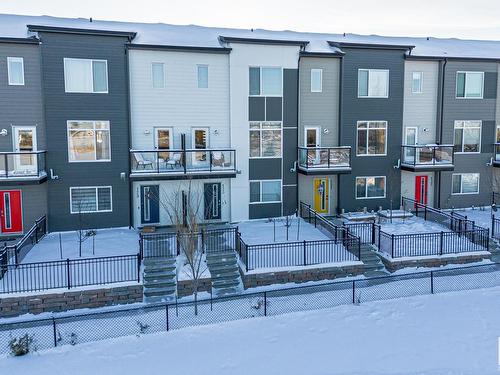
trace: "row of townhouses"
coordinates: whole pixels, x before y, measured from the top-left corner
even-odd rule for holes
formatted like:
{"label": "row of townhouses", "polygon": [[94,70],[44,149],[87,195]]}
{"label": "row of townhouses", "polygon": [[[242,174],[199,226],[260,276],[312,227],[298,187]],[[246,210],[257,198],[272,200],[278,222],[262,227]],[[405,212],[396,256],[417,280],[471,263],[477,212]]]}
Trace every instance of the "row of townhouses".
{"label": "row of townhouses", "polygon": [[3,15],[0,19],[0,185],[1,235],[23,233],[39,216],[47,214],[50,232],[77,228],[84,213],[89,227],[143,226],[172,224],[162,205],[169,200],[181,200],[189,187],[200,194],[201,219],[208,223],[229,222],[294,214],[300,200],[310,204],[321,214],[334,215],[341,212],[399,207],[402,195],[438,208],[489,205],[500,165],[500,122],[498,73],[500,66],[500,43],[423,38],[402,38],[245,30]]}

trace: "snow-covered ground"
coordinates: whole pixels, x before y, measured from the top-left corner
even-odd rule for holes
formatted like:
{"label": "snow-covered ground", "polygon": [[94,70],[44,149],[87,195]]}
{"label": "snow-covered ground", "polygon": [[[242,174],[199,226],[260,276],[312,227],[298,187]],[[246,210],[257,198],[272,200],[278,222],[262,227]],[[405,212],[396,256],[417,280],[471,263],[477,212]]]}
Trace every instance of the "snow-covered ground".
{"label": "snow-covered ground", "polygon": [[491,218],[492,212],[498,218],[500,219],[500,212],[496,212],[496,213],[492,211],[490,206],[486,207],[475,207],[474,209],[470,208],[462,209],[455,209],[454,211],[462,215],[466,216],[468,220],[474,221],[476,225],[485,228],[489,228],[491,231]]}
{"label": "snow-covered ground", "polygon": [[[98,229],[93,241],[91,236],[82,243],[82,258],[100,257],[137,254],[139,251],[139,237],[137,231],[133,229],[123,228]],[[75,230],[70,232],[55,232],[47,234],[41,241],[32,248],[22,261],[24,263],[42,262],[65,259],[75,259],[80,258],[79,253],[79,249],[78,236]],[[59,235],[61,235],[62,251],[61,253]]]}
{"label": "snow-covered ground", "polygon": [[275,243],[303,241],[326,240],[331,239],[313,225],[300,218],[295,217],[289,220],[288,237],[287,241],[286,218],[276,218],[272,221],[264,219],[246,221],[238,223],[238,227],[244,242],[249,245]]}
{"label": "snow-covered ground", "polygon": [[[449,375],[487,375],[498,374],[498,337],[500,333],[500,287],[496,288],[408,298],[343,306],[311,312],[299,312],[282,316],[264,317],[148,335],[140,335],[85,344],[68,345],[19,358],[7,357],[0,360],[0,373],[52,375],[65,374],[116,374],[125,375],[171,373],[194,374],[242,375],[267,374],[279,375],[306,374],[310,375],[341,374],[372,375],[376,374]],[[103,325],[94,325],[93,330],[101,329]]]}
{"label": "snow-covered ground", "polygon": [[390,219],[386,219],[380,222],[380,224],[382,231],[391,234],[404,234],[427,233],[438,233],[442,231],[449,231],[449,229],[435,222],[431,221],[425,221],[424,219],[417,217],[413,216],[409,218],[399,219],[393,218],[391,224]]}

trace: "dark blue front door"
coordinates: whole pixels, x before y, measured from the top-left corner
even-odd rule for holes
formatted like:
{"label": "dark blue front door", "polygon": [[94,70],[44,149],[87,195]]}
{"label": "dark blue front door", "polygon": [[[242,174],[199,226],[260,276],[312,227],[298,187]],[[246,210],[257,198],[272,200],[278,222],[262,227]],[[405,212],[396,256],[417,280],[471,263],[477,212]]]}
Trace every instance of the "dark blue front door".
{"label": "dark blue front door", "polygon": [[159,185],[142,185],[141,188],[141,224],[146,224],[159,223]]}

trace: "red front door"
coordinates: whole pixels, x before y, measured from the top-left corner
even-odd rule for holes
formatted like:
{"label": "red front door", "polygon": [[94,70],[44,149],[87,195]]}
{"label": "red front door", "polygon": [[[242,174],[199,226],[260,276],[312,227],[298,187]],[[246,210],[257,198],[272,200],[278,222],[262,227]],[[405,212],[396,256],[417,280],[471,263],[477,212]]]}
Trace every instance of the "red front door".
{"label": "red front door", "polygon": [[420,203],[422,204],[427,205],[428,201],[428,176],[416,176],[415,179],[415,200]]}
{"label": "red front door", "polygon": [[3,234],[8,233],[18,233],[23,231],[22,218],[21,190],[9,190],[7,191],[0,191],[0,211],[1,231]]}

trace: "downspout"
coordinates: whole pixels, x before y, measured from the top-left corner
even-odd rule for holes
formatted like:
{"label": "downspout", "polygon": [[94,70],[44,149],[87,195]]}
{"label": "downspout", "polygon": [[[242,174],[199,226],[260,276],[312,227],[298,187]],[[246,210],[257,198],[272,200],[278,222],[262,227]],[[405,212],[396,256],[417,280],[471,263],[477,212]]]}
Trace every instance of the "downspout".
{"label": "downspout", "polygon": [[[443,133],[444,111],[444,91],[446,67],[448,60],[446,57],[442,66],[441,73],[442,74],[441,79],[441,86],[439,92],[440,110],[439,124],[439,129],[438,136],[439,134],[438,144],[442,144],[443,138]],[[437,207],[441,209],[441,171],[437,171]]]}
{"label": "downspout", "polygon": [[[342,91],[343,93],[342,87],[343,65],[343,55],[340,56],[339,71],[339,81],[338,90],[339,94],[338,107],[338,146],[342,145],[341,131],[342,127]],[[339,215],[341,211],[340,204],[340,183],[341,175],[337,175],[337,204],[336,211]],[[351,151],[351,156],[350,160],[352,160],[352,154],[353,150],[351,147],[350,153]]]}
{"label": "downspout", "polygon": [[300,215],[300,200],[299,202],[300,196],[299,192],[298,169],[298,165],[299,161],[298,156],[298,152],[300,145],[299,141],[300,139],[301,130],[303,130],[300,115],[301,100],[300,93],[300,70],[301,56],[299,51],[298,65],[297,68],[297,147],[295,153],[297,159],[294,166],[295,167],[296,181],[296,201],[297,205],[296,209],[299,217]]}
{"label": "downspout", "polygon": [[[130,166],[130,150],[132,146],[132,139],[131,135],[132,131],[131,118],[131,110],[130,87],[130,81],[129,54],[127,45],[125,45],[125,59],[126,81],[127,107],[128,134],[128,142],[129,154],[127,168],[127,174],[126,179],[128,180],[129,188],[129,228],[133,227],[133,215],[135,210],[135,206],[133,204],[133,195],[134,193],[133,188],[133,184],[130,178],[131,169]],[[132,41],[129,39],[128,44]]]}

